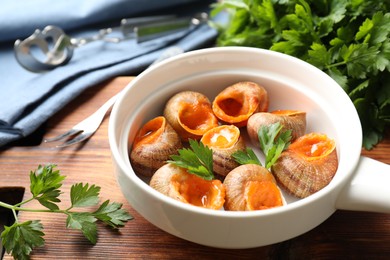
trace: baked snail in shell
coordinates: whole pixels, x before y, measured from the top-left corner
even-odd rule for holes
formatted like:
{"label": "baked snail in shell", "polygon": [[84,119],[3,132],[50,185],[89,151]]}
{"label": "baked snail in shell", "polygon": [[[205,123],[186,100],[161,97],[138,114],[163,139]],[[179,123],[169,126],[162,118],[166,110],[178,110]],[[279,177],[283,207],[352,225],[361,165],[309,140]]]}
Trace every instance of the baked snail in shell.
{"label": "baked snail in shell", "polygon": [[226,176],[228,173],[239,165],[231,155],[239,150],[244,151],[246,147],[244,139],[241,137],[239,128],[233,125],[222,125],[211,129],[204,134],[200,141],[205,145],[212,149],[213,155],[213,171],[219,175]]}
{"label": "baked snail in shell", "polygon": [[258,144],[258,132],[261,127],[266,126],[279,122],[283,127],[282,131],[291,130],[291,140],[293,141],[299,137],[305,134],[306,128],[306,112],[297,110],[278,110],[271,112],[261,112],[253,114],[249,119],[247,125],[247,131],[249,136],[251,140],[254,144]]}
{"label": "baked snail in shell", "polygon": [[200,93],[192,91],[184,91],[176,94],[169,99],[164,110],[164,115],[168,121],[179,135],[183,141],[188,141],[188,139],[192,139],[199,140],[205,132],[214,127],[218,126],[218,120],[213,113],[209,99],[204,95]]}
{"label": "baked snail in shell", "polygon": [[284,204],[284,200],[282,196],[281,192],[276,183],[276,181],[272,174],[265,168],[256,164],[246,164],[238,167],[231,171],[225,178],[223,183],[226,189],[225,204],[224,206],[225,210],[240,211],[261,210],[281,206]]}
{"label": "baked snail in shell", "polygon": [[253,114],[257,112],[263,112],[268,110],[269,101],[267,91],[261,86],[253,82],[239,82],[224,89],[216,96],[213,102],[212,107],[214,113],[221,121],[241,127],[246,126],[248,118]]}
{"label": "baked snail in shell", "polygon": [[338,160],[335,142],[324,134],[318,133],[310,133],[299,138],[288,147],[288,149],[283,152],[271,169],[280,186],[296,197],[304,198],[320,190],[329,184],[336,172],[338,167]]}
{"label": "baked snail in shell", "polygon": [[198,176],[189,173],[184,169],[173,164],[169,163],[158,169],[152,177],[150,183],[151,187],[165,195],[182,202],[201,207],[218,210],[223,207],[225,200],[225,189],[220,180],[206,180]]}
{"label": "baked snail in shell", "polygon": [[159,116],[149,121],[140,128],[135,137],[130,154],[130,159],[133,169],[139,174],[149,177],[153,175],[155,171],[165,164],[172,154],[176,154],[178,150],[182,148],[182,144],[179,136],[163,116]]}

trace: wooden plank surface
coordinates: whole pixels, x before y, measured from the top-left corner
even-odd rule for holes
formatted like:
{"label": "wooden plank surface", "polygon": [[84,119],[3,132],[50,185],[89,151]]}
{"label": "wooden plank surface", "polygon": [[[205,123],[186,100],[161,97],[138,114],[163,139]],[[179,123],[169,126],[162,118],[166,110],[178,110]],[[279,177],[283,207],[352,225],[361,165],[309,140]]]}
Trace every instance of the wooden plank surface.
{"label": "wooden plank surface", "polygon": [[[97,133],[85,143],[64,149],[55,149],[49,144],[40,144],[39,135],[33,140],[39,144],[34,146],[14,146],[0,150],[0,187],[25,187],[28,193],[29,181],[29,171],[35,169],[40,164],[53,163],[58,165],[58,169],[67,177],[62,188],[65,192],[61,197],[63,206],[69,205],[69,189],[72,184],[80,182],[95,184],[101,187],[101,198],[124,203],[124,207],[134,216],[134,220],[127,223],[125,227],[117,232],[99,225],[99,235],[97,244],[93,246],[77,231],[65,229],[65,216],[54,214],[20,212],[20,220],[41,219],[44,226],[46,245],[41,248],[36,249],[32,255],[32,259],[132,259],[136,258],[155,259],[188,259],[192,258],[211,259],[239,258],[244,259],[334,259],[338,258],[355,259],[386,259],[390,254],[390,214],[338,211],[316,228],[296,238],[273,245],[245,250],[231,250],[211,248],[185,241],[163,232],[149,223],[130,207],[122,195],[114,177],[107,137],[108,115]],[[130,81],[132,77],[118,77],[85,92],[50,120],[44,128],[44,137],[50,137],[56,135],[71,127],[89,115],[113,95],[117,93]],[[372,151],[363,151],[363,154],[386,163],[390,165],[390,139],[388,135],[385,140]],[[35,202],[30,207],[40,207]],[[4,259],[11,259],[10,255],[5,255]]]}

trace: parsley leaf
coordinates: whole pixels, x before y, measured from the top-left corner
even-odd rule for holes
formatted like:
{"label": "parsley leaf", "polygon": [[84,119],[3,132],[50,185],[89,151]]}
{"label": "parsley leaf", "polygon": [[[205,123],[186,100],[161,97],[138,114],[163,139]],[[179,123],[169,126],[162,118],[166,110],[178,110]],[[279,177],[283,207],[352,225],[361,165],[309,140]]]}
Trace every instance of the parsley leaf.
{"label": "parsley leaf", "polygon": [[327,47],[323,44],[317,43],[313,43],[310,50],[308,52],[308,61],[312,64],[316,66],[321,69],[323,69],[328,66],[331,62],[332,57],[326,48]]}
{"label": "parsley leaf", "polygon": [[43,237],[45,235],[42,231],[43,227],[39,220],[35,220],[31,221],[27,221],[23,223],[19,223],[15,222],[11,227],[4,226],[4,230],[1,234],[2,243],[7,253],[11,253],[15,259],[27,259],[33,248],[43,246],[45,241]]}
{"label": "parsley leaf", "polygon": [[71,228],[81,230],[84,235],[92,244],[96,244],[97,240],[97,226],[95,222],[98,220],[93,216],[93,214],[86,212],[76,212],[72,213],[68,213],[68,218],[67,216],[66,224],[67,228]]}
{"label": "parsley leaf", "polygon": [[54,210],[59,208],[55,203],[61,202],[58,198],[61,193],[59,189],[62,185],[62,182],[65,178],[65,176],[61,176],[58,170],[54,170],[55,165],[50,165],[46,167],[39,165],[36,171],[30,171],[30,190],[33,196],[33,198],[38,200],[40,204],[48,208]]}
{"label": "parsley leaf", "polygon": [[263,151],[266,157],[265,164],[265,168],[269,169],[276,161],[279,157],[282,152],[289,146],[291,138],[291,130],[289,130],[282,132],[281,131],[283,127],[279,122],[267,126],[263,126],[259,129],[258,134],[260,145],[261,150]]}
{"label": "parsley leaf", "polygon": [[189,139],[190,148],[185,148],[178,150],[179,155],[172,155],[170,156],[172,160],[168,160],[168,162],[188,170],[188,172],[197,175],[206,180],[211,180],[214,178],[213,169],[213,163],[212,150],[206,146],[201,142],[195,140]]}
{"label": "parsley leaf", "polygon": [[262,166],[262,165],[260,161],[254,152],[251,148],[246,148],[246,150],[244,151],[237,151],[231,155],[239,164],[256,164]]}
{"label": "parsley leaf", "polygon": [[96,205],[99,201],[99,200],[98,196],[101,188],[94,185],[89,186],[89,184],[87,184],[80,183],[72,185],[70,194],[71,198],[72,207],[80,207],[91,206]]}
{"label": "parsley leaf", "polygon": [[122,204],[118,203],[112,203],[111,204],[109,200],[106,200],[99,208],[99,209],[94,212],[93,211],[94,218],[95,217],[106,224],[112,227],[113,228],[117,228],[123,226],[124,226],[125,222],[132,219],[132,217],[123,209],[122,208]]}

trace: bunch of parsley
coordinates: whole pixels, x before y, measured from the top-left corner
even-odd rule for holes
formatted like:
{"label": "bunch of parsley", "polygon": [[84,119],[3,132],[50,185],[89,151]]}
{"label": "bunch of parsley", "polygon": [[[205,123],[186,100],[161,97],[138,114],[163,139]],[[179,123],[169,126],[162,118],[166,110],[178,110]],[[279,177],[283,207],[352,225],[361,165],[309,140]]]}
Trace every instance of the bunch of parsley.
{"label": "bunch of parsley", "polygon": [[352,100],[358,112],[363,128],[363,144],[366,149],[370,149],[382,139],[390,122],[390,1],[386,0],[225,0],[217,3],[213,6],[212,15],[215,15],[222,10],[226,10],[230,15],[229,22],[225,25],[216,25],[220,32],[217,41],[217,46],[248,46],[269,49],[291,55],[308,62],[322,70],[333,78],[342,87]]}
{"label": "bunch of parsley", "polygon": [[[9,227],[5,226],[1,236],[2,243],[7,252],[12,254],[15,259],[28,259],[30,254],[35,247],[43,246],[45,241],[44,239],[43,226],[40,220],[29,220],[24,222],[20,222],[15,211],[41,212],[67,214],[66,227],[80,230],[83,234],[92,244],[96,244],[97,240],[97,226],[96,222],[100,221],[109,226],[116,229],[124,226],[126,222],[132,219],[128,212],[123,209],[120,203],[111,203],[108,199],[100,205],[96,210],[91,212],[87,211],[73,210],[76,208],[88,207],[98,205],[100,188],[99,186],[80,183],[72,185],[70,192],[71,205],[65,209],[60,209],[58,205],[60,201],[59,197],[62,193],[60,188],[65,177],[61,175],[59,171],[55,169],[56,165],[48,164],[50,165],[40,166],[34,171],[30,171],[30,190],[32,197],[21,202],[15,205],[11,205],[0,201],[0,207],[8,208],[12,211],[15,218],[15,223]],[[23,206],[33,200],[37,200],[45,209],[28,208]]]}

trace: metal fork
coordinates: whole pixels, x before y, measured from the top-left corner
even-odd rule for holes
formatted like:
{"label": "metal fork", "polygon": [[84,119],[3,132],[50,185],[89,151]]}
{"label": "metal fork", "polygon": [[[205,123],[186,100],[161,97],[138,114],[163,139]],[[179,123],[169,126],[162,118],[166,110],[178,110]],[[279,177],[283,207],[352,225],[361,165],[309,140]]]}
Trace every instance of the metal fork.
{"label": "metal fork", "polygon": [[[97,130],[101,124],[105,116],[108,111],[113,105],[117,99],[121,92],[119,93],[112,97],[101,106],[98,110],[88,117],[82,121],[71,128],[71,129],[64,133],[55,137],[46,139],[44,141],[45,143],[57,141],[61,140],[65,138],[73,136],[73,137],[62,144],[55,147],[60,148],[69,146],[75,144],[79,143],[91,137]],[[179,54],[184,52],[182,48],[174,46],[165,50],[150,66],[152,66],[157,63],[168,58]]]}

